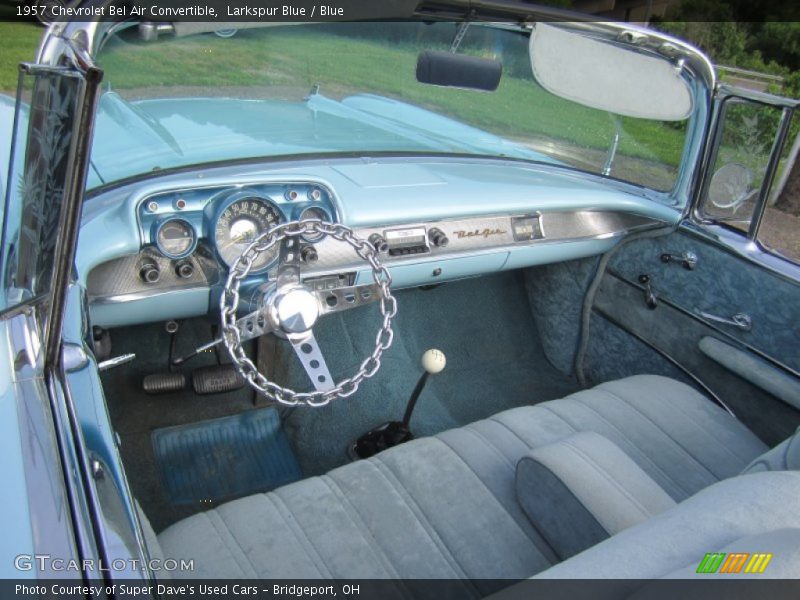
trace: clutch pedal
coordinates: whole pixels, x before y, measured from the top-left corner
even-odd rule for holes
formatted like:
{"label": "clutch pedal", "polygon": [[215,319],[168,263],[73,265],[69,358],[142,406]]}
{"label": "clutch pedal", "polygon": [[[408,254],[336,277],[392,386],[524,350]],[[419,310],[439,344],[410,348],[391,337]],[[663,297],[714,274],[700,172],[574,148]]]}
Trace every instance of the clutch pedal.
{"label": "clutch pedal", "polygon": [[224,364],[222,365],[216,365],[195,369],[192,373],[192,386],[195,392],[200,395],[214,394],[235,391],[242,388],[246,382],[233,364]]}
{"label": "clutch pedal", "polygon": [[186,386],[186,376],[182,373],[158,373],[145,376],[142,383],[142,386],[145,393],[155,395],[175,392],[183,390]]}

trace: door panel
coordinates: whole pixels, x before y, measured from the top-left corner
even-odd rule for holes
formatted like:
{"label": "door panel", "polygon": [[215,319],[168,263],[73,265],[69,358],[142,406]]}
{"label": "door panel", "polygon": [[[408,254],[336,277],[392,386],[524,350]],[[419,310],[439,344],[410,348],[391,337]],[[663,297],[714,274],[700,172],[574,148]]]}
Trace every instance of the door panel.
{"label": "door panel", "polygon": [[[750,316],[752,327],[749,331],[735,326],[721,324],[717,326],[721,333],[762,353],[800,373],[800,328],[800,288],[797,283],[743,259],[702,237],[696,228],[686,225],[670,236],[633,241],[622,248],[609,262],[609,271],[628,281],[638,283],[639,275],[649,275],[652,289],[663,300],[674,304],[685,312],[701,318],[701,313],[729,319],[738,313]],[[696,267],[690,271],[674,261],[666,263],[660,258],[664,255],[680,256],[691,253],[697,257]]]}
{"label": "door panel", "polygon": [[[633,241],[623,246],[611,259],[594,300],[591,333],[593,337],[586,362],[589,378],[608,378],[611,363],[617,362],[617,376],[653,371],[654,355],[660,357],[662,365],[657,372],[678,377],[716,395],[731,411],[768,444],[774,444],[788,437],[800,423],[799,397],[792,403],[791,393],[800,388],[800,343],[800,285],[774,272],[742,258],[700,235],[689,226],[683,226],[674,233],[660,237]],[[710,320],[703,313],[727,318],[744,313],[752,320],[750,331]],[[727,344],[737,352],[729,356],[750,367],[731,370],[731,361],[722,361],[709,350],[710,345],[719,348],[719,343]],[[695,267],[689,270],[676,260],[664,262],[662,255],[680,256],[692,252],[696,257]],[[654,308],[647,302],[646,285],[640,281],[644,274],[657,303]],[[614,349],[614,355],[602,354],[603,346]],[[615,361],[620,354],[628,355],[628,360]],[[774,386],[764,385],[764,377]]]}

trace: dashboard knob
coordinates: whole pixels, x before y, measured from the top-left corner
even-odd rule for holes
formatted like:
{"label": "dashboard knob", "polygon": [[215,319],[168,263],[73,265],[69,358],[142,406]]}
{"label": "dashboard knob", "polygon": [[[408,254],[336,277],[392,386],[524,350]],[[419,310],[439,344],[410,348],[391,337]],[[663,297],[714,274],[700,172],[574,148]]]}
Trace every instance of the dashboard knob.
{"label": "dashboard knob", "polygon": [[318,253],[316,249],[313,245],[306,245],[301,249],[300,254],[301,260],[306,263],[310,263],[318,261]]}
{"label": "dashboard knob", "polygon": [[380,233],[374,233],[368,237],[368,241],[374,248],[378,253],[383,253],[387,252],[389,248],[386,240]]}
{"label": "dashboard knob", "polygon": [[445,233],[441,230],[437,228],[433,228],[429,231],[428,236],[430,241],[435,247],[439,247],[444,248],[449,244],[449,239]]}
{"label": "dashboard knob", "polygon": [[176,275],[180,278],[187,279],[192,277],[194,273],[194,266],[191,261],[187,260],[180,260],[175,265],[175,271]]}
{"label": "dashboard knob", "polygon": [[153,258],[148,256],[143,258],[140,262],[139,267],[139,276],[141,280],[148,284],[156,283],[160,277],[160,270],[158,264]]}

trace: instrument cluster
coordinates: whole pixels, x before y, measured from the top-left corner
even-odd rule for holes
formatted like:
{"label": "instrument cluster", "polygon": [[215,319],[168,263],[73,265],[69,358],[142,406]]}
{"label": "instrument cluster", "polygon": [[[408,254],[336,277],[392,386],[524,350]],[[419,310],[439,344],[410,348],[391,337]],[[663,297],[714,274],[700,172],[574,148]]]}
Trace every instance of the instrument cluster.
{"label": "instrument cluster", "polygon": [[[178,277],[192,277],[193,254],[200,253],[206,258],[215,258],[225,269],[229,268],[246,247],[261,234],[278,224],[289,221],[315,218],[327,221],[336,221],[337,215],[332,194],[325,186],[310,182],[277,182],[236,186],[196,188],[163,192],[145,198],[139,205],[139,221],[146,265],[138,265],[139,276],[145,284],[158,282],[160,273],[154,266],[170,260]],[[277,245],[258,257],[251,270],[253,274],[266,272],[277,260],[279,249]],[[304,239],[309,245],[319,239]]]}

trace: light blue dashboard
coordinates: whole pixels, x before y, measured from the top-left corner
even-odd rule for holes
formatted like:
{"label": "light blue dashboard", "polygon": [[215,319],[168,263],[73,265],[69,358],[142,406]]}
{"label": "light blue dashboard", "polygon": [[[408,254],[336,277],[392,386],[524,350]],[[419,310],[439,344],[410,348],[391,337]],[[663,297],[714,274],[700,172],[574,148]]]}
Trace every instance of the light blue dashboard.
{"label": "light blue dashboard", "polygon": [[[669,198],[611,180],[555,166],[516,161],[462,157],[405,157],[322,158],[205,168],[154,176],[94,193],[86,200],[76,261],[79,280],[87,287],[93,324],[107,327],[201,315],[213,311],[228,267],[214,227],[237,199],[257,198],[272,204],[280,221],[298,219],[310,206],[354,229],[363,238],[391,236],[398,231],[423,231],[424,246],[413,251],[397,248],[381,254],[396,287],[410,287],[599,254],[610,250],[622,236],[637,230],[675,224],[681,213],[670,205]],[[327,285],[365,283],[370,275],[366,265],[328,239],[312,242],[319,259],[302,266],[303,279]],[[185,220],[196,238],[190,254],[195,274],[183,279],[171,273],[181,256],[164,256],[156,244],[160,226],[173,219]],[[143,255],[149,255],[164,275],[152,284],[142,281],[139,271]],[[262,272],[253,275],[253,284],[262,283],[273,274],[266,263]],[[434,231],[444,235],[448,244],[433,244]],[[536,228],[535,236],[519,234],[532,222]]]}

